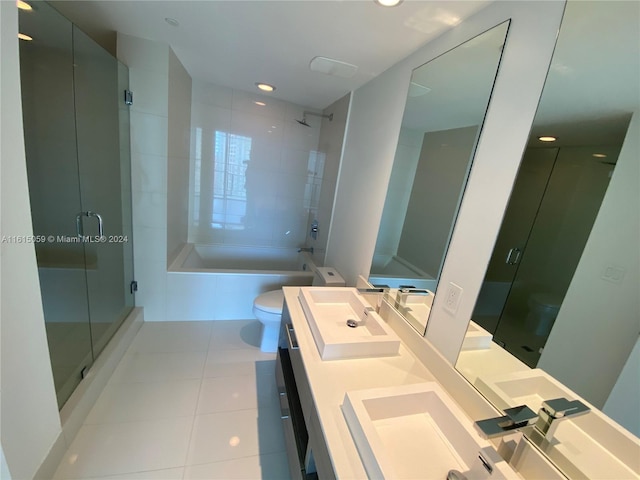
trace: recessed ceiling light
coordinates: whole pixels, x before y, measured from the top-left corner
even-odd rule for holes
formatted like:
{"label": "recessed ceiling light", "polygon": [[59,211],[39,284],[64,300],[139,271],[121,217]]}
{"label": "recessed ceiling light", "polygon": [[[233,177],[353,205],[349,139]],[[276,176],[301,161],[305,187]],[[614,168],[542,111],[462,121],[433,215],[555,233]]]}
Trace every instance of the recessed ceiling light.
{"label": "recessed ceiling light", "polygon": [[22,40],[28,41],[32,41],[34,39],[30,36],[25,34],[19,33],[18,34],[18,38]]}
{"label": "recessed ceiling light", "polygon": [[266,106],[266,103],[259,101],[254,101],[254,105],[255,104],[259,106]]}
{"label": "recessed ceiling light", "polygon": [[374,2],[382,6],[387,7],[393,7],[398,5],[403,2],[401,1],[403,0],[374,0]]}
{"label": "recessed ceiling light", "polygon": [[17,7],[22,10],[29,11],[33,10],[32,9],[31,5],[30,5],[26,2],[22,0],[17,0]]}
{"label": "recessed ceiling light", "polygon": [[170,25],[170,26],[177,27],[179,26],[179,22],[175,19],[170,17],[167,17],[164,19],[166,23]]}
{"label": "recessed ceiling light", "polygon": [[596,158],[606,158],[607,156],[606,154],[600,153],[594,153],[592,156]]}
{"label": "recessed ceiling light", "polygon": [[257,87],[259,89],[266,92],[271,92],[275,91],[276,87],[272,85],[260,82],[256,82],[255,84]]}
{"label": "recessed ceiling light", "polygon": [[538,139],[539,141],[546,142],[553,142],[557,140],[557,137],[551,136],[539,136]]}

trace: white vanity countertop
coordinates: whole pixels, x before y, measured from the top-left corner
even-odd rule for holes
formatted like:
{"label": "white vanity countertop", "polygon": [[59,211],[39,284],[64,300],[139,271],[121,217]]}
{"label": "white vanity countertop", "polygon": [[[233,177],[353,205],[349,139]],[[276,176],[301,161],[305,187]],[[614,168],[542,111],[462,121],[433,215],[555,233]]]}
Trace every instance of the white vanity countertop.
{"label": "white vanity countertop", "polygon": [[333,360],[322,361],[298,299],[299,287],[284,287],[283,290],[294,328],[316,408],[336,477],[342,479],[365,479],[367,475],[341,409],[346,391],[381,387],[394,386],[435,381],[433,376],[410,352],[402,343],[397,356],[359,359]]}
{"label": "white vanity countertop", "polygon": [[519,372],[529,372],[531,368],[519,360],[504,349],[493,342],[491,342],[488,349],[468,350],[464,350],[460,352],[455,367],[470,383],[474,384],[479,376],[486,377]]}

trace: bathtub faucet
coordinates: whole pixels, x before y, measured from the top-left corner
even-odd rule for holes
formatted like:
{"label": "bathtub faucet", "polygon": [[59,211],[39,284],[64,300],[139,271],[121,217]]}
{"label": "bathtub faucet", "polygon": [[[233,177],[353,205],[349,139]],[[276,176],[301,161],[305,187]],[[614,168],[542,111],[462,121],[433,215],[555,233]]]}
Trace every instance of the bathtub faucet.
{"label": "bathtub faucet", "polygon": [[298,253],[304,252],[308,252],[312,254],[314,253],[314,248],[312,247],[302,247],[297,250]]}

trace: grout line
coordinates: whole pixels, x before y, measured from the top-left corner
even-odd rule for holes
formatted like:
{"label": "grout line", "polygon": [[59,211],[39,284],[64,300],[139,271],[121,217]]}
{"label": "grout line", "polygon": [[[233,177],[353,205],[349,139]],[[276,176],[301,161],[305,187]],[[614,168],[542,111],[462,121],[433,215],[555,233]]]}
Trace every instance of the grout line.
{"label": "grout line", "polygon": [[203,384],[205,377],[204,375],[207,364],[207,361],[209,357],[209,349],[211,344],[211,340],[213,333],[213,323],[210,324],[208,343],[207,341],[207,350],[205,355],[205,359],[201,371],[200,380],[194,409],[192,422],[190,431],[189,435],[189,439],[184,460],[184,468],[182,476],[182,479],[184,479],[186,472],[186,468],[193,439],[195,424],[197,417],[197,413],[200,402],[200,398]]}

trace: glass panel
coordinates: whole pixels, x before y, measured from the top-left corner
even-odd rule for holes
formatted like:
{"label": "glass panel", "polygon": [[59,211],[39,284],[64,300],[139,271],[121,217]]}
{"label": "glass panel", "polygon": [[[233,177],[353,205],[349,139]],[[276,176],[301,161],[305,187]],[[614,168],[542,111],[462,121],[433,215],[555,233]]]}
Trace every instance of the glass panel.
{"label": "glass panel", "polygon": [[20,42],[22,96],[27,168],[34,234],[46,236],[46,242],[35,244],[46,327],[58,404],[62,407],[81,379],[81,370],[92,363],[92,354],[85,270],[84,245],[77,242],[76,216],[81,210],[76,144],[73,89],[72,24],[45,3],[38,3],[38,8],[28,12],[20,10],[19,22],[20,30],[34,39]]}
{"label": "glass panel", "polygon": [[125,247],[131,239],[125,233],[123,218],[122,185],[119,133],[119,110],[118,103],[123,97],[118,90],[118,61],[75,26],[73,32],[75,97],[78,159],[83,212],[88,212],[82,217],[86,260],[92,338],[94,355],[98,355],[130,310],[129,293],[123,288]]}
{"label": "glass panel", "polygon": [[125,241],[121,242],[123,250],[123,286],[125,305],[124,311],[128,313],[135,306],[135,297],[131,290],[131,283],[134,279],[132,209],[131,172],[130,125],[130,107],[124,102],[124,92],[129,89],[129,72],[127,66],[118,61],[118,100],[120,160],[120,179],[122,218],[122,231]]}

